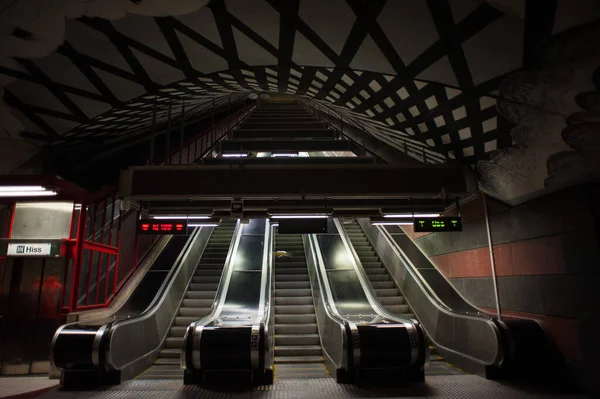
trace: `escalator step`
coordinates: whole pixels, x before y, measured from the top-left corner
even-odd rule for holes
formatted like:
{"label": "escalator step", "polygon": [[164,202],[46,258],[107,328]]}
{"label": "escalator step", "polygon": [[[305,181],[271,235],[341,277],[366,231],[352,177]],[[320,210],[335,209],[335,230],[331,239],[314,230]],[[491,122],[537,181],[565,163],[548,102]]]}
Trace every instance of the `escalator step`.
{"label": "escalator step", "polygon": [[277,356],[275,360],[277,364],[283,364],[304,363],[322,363],[324,359],[320,356]]}
{"label": "escalator step", "polygon": [[188,328],[187,327],[193,322],[198,320],[198,317],[181,316],[177,316],[175,319],[175,326],[184,327]]}
{"label": "escalator step", "polygon": [[192,308],[209,308],[213,305],[214,299],[210,299],[206,298],[208,299],[184,299],[183,302],[183,307]]}
{"label": "escalator step", "polygon": [[284,346],[307,345],[320,345],[319,334],[275,334],[275,346]]}
{"label": "escalator step", "polygon": [[193,283],[219,283],[220,280],[220,276],[195,276],[191,279]]}
{"label": "escalator step", "polygon": [[179,310],[178,315],[184,317],[198,317],[196,318],[207,316],[211,309],[211,307],[199,308],[191,307],[181,307]]}
{"label": "escalator step", "polygon": [[171,327],[169,332],[169,336],[174,337],[184,337],[187,327],[179,326],[175,326]]}
{"label": "escalator step", "polygon": [[371,283],[373,287],[376,291],[379,289],[391,289],[395,287],[395,283],[394,282],[390,280],[391,281],[374,281]]}
{"label": "escalator step", "polygon": [[296,333],[301,334],[313,334],[318,333],[318,329],[317,324],[275,324],[275,334],[292,334]]}
{"label": "escalator step", "polygon": [[386,274],[370,275],[369,276],[369,280],[372,282],[379,281],[377,282],[386,281],[391,281],[391,278],[389,274],[387,272]]}
{"label": "escalator step", "polygon": [[302,268],[282,267],[283,268],[278,268],[275,272],[276,276],[279,275],[292,275],[296,274],[301,275],[308,275],[308,270],[306,267]]}
{"label": "escalator step", "polygon": [[216,291],[218,287],[218,283],[191,283],[188,290],[197,291]]}
{"label": "escalator step", "polygon": [[222,274],[222,270],[214,270],[210,269],[208,270],[199,268],[195,271],[194,275],[197,276],[216,276],[220,277]]}
{"label": "escalator step", "polygon": [[387,271],[385,268],[381,267],[379,268],[365,268],[366,274],[370,276],[373,275],[388,275]]}
{"label": "escalator step", "polygon": [[288,297],[285,296],[281,297],[275,297],[275,304],[278,305],[308,305],[313,306],[313,300],[312,296],[308,296]]}
{"label": "escalator step", "polygon": [[407,305],[384,305],[384,308],[391,312],[396,314],[403,313],[408,313],[409,311],[409,306]]}
{"label": "escalator step", "polygon": [[378,268],[382,267],[382,263],[380,262],[363,262],[361,259],[361,263],[364,269],[367,270],[371,268]]}
{"label": "escalator step", "polygon": [[275,357],[284,356],[319,356],[323,353],[320,345],[291,345],[289,346],[275,346]]}
{"label": "escalator step", "polygon": [[[310,287],[310,283],[307,282],[308,287],[304,286],[301,288],[280,288],[282,289],[277,288],[275,291],[275,297],[289,297],[308,296],[312,295]],[[277,286],[278,287],[285,283],[278,283]],[[296,282],[293,283],[296,284]]]}
{"label": "escalator step", "polygon": [[179,360],[181,356],[181,350],[179,349],[164,349],[160,351],[159,357],[162,358],[177,359]]}
{"label": "escalator step", "polygon": [[308,281],[278,281],[276,285],[277,290],[278,289],[310,289],[310,282]]}
{"label": "escalator step", "polygon": [[399,295],[399,291],[397,288],[393,288],[377,289],[376,287],[375,291],[377,296],[386,296]]}
{"label": "escalator step", "polygon": [[180,364],[180,358],[159,358],[155,361],[154,365],[175,365],[179,366]]}
{"label": "escalator step", "polygon": [[312,304],[308,305],[275,305],[275,311],[276,315],[290,315],[294,314],[305,315],[313,314],[314,310],[314,306]]}
{"label": "escalator step", "polygon": [[179,349],[183,348],[183,337],[167,337],[165,347],[168,349]]}
{"label": "escalator step", "polygon": [[275,262],[275,266],[276,272],[280,270],[286,269],[289,268],[295,269],[296,268],[302,268],[306,269],[307,265],[305,260],[300,260],[296,259],[288,261],[284,259],[292,259],[290,258],[277,258]]}
{"label": "escalator step", "polygon": [[211,290],[199,291],[194,291],[188,290],[186,294],[186,298],[189,299],[214,299],[214,298],[216,294],[216,290],[212,291]]}
{"label": "escalator step", "polygon": [[[275,282],[281,281],[292,282],[301,281],[299,282],[304,281],[308,282],[309,278],[308,274],[302,275],[298,274],[284,275],[277,275],[276,273],[275,278]],[[278,285],[277,282],[276,285]]]}
{"label": "escalator step", "polygon": [[383,297],[378,297],[379,301],[385,306],[392,305],[405,305],[405,300],[403,296],[389,296],[391,297],[381,296]]}
{"label": "escalator step", "polygon": [[315,314],[287,314],[285,315],[275,314],[275,324],[301,324],[316,323],[316,318]]}

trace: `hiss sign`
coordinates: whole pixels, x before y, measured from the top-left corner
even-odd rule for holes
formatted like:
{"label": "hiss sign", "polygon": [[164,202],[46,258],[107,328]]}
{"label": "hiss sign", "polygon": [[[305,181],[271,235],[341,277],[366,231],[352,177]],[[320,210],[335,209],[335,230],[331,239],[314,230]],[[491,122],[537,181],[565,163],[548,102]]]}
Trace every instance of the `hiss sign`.
{"label": "hiss sign", "polygon": [[51,253],[52,243],[9,243],[7,249],[7,256],[49,256]]}

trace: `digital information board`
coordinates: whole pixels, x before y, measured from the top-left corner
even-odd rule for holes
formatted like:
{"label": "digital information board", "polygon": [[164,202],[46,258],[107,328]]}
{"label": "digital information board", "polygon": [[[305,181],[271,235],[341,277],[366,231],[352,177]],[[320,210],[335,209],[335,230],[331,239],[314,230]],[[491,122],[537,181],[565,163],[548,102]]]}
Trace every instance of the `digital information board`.
{"label": "digital information board", "polygon": [[413,226],[415,232],[457,232],[462,231],[462,223],[460,217],[438,217],[434,218],[415,218]]}
{"label": "digital information board", "polygon": [[159,220],[155,219],[142,219],[138,221],[138,234],[167,235],[183,235],[187,234],[187,221],[179,219],[170,220],[164,219]]}

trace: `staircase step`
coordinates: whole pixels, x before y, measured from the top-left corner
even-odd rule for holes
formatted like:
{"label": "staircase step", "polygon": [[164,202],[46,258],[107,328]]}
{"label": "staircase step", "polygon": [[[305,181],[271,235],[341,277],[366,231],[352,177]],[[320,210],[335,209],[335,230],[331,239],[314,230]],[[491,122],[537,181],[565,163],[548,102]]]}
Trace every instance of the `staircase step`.
{"label": "staircase step", "polygon": [[275,314],[275,324],[303,324],[316,323],[316,318],[315,314],[284,314],[286,315]]}
{"label": "staircase step", "polygon": [[319,356],[323,353],[320,345],[292,345],[290,346],[275,346],[275,357],[284,356]]}
{"label": "staircase step", "polygon": [[314,313],[314,307],[311,303],[310,305],[275,305],[275,315],[289,315],[293,314],[306,315]]}
{"label": "staircase step", "polygon": [[278,305],[308,305],[313,306],[313,300],[312,296],[307,296],[291,297],[287,296],[279,297],[275,296],[275,304]]}
{"label": "staircase step", "polygon": [[275,324],[275,334],[318,334],[318,329],[317,324],[313,323],[309,324]]}
{"label": "staircase step", "polygon": [[309,345],[320,345],[319,334],[275,334],[275,347],[282,346]]}
{"label": "staircase step", "polygon": [[379,275],[383,274],[386,275],[388,274],[386,269],[382,267],[378,268],[365,268],[366,273],[370,276],[373,275]]}

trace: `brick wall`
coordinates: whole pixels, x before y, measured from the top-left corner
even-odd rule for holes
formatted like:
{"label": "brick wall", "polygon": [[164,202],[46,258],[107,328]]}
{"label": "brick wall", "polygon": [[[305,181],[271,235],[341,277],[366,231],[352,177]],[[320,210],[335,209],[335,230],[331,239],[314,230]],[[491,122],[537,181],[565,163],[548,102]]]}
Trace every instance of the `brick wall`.
{"label": "brick wall", "polygon": [[[488,202],[501,309],[505,316],[532,318],[539,321],[557,345],[573,371],[589,389],[599,392],[595,375],[600,375],[597,359],[600,355],[600,345],[597,341],[600,331],[597,320],[600,315],[600,302],[598,292],[600,288],[600,185],[587,185],[567,190],[534,200],[516,207],[509,208],[492,200]],[[415,234],[409,227],[404,229],[457,289],[476,306],[495,314],[495,302],[483,208],[480,200],[475,200],[461,207],[465,231],[458,233]]]}

